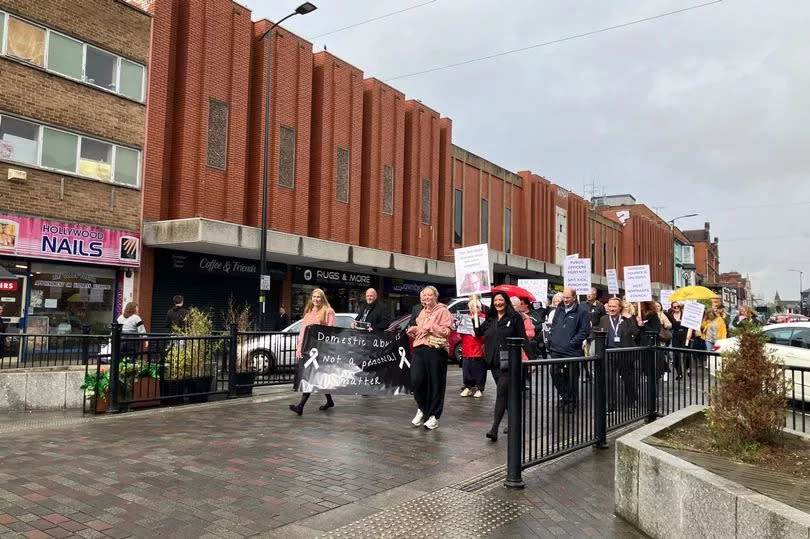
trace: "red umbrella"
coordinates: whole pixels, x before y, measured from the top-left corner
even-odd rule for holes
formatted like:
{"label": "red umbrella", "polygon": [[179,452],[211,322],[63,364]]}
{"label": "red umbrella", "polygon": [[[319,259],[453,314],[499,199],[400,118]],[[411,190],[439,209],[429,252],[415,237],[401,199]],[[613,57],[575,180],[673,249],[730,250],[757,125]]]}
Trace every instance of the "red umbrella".
{"label": "red umbrella", "polygon": [[524,288],[514,285],[507,285],[503,284],[492,288],[492,293],[500,291],[506,293],[510,297],[517,297],[521,299],[526,299],[530,302],[535,302],[536,300],[535,296],[530,292]]}

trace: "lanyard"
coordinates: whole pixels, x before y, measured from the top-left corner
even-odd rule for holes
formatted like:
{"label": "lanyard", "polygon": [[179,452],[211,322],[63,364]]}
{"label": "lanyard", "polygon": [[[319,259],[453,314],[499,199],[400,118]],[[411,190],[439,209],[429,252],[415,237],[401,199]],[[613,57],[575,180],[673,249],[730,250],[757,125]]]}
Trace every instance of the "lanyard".
{"label": "lanyard", "polygon": [[613,330],[615,338],[616,337],[618,337],[618,330],[623,320],[621,316],[620,316],[618,321],[614,326],[612,317],[609,317],[609,322]]}

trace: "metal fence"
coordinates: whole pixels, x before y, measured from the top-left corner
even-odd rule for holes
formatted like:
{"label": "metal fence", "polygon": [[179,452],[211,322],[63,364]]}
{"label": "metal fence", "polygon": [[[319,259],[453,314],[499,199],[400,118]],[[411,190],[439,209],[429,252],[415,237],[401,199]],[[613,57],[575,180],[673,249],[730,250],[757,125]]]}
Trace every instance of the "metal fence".
{"label": "metal fence", "polygon": [[6,333],[0,335],[0,370],[9,369],[77,365],[85,365],[95,362],[98,356],[103,353],[109,342],[109,335],[92,335],[88,333],[76,334],[46,334]]}
{"label": "metal fence", "polygon": [[[607,447],[607,433],[640,420],[651,420],[693,404],[708,404],[710,392],[717,387],[716,373],[722,369],[723,358],[717,353],[698,350],[648,346],[604,350],[604,338],[597,337],[597,356],[521,361],[521,339],[510,339],[508,350],[510,368],[507,486],[522,487],[521,470],[588,446]],[[787,387],[786,426],[806,433],[810,423],[810,367],[783,367]],[[594,373],[590,380],[586,373]]]}

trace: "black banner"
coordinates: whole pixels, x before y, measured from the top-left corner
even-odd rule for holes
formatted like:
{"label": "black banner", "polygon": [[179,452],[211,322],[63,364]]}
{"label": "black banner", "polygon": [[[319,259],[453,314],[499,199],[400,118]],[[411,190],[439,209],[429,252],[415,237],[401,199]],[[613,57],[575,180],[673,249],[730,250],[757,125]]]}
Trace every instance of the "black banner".
{"label": "black banner", "polygon": [[409,338],[404,331],[396,333],[381,331],[372,332],[328,326],[313,325],[307,328],[302,348],[302,357],[298,365],[299,373],[297,391],[309,392],[313,391],[338,394],[395,395],[411,394],[410,370],[411,354]]}

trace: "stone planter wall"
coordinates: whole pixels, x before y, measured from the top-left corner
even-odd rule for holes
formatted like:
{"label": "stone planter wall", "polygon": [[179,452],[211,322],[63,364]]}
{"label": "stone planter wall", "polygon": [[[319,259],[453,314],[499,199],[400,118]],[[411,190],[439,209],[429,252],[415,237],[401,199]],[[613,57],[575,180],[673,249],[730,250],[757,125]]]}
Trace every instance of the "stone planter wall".
{"label": "stone planter wall", "polygon": [[65,367],[22,369],[13,369],[6,371],[0,371],[0,411],[46,410],[71,409],[81,409],[83,402],[83,392],[80,388],[84,380],[85,366],[78,367]]}
{"label": "stone planter wall", "polygon": [[[644,439],[670,427],[703,410],[705,406],[693,406],[662,418],[618,439],[616,443],[615,487],[615,512],[649,536],[657,538],[679,538],[690,537],[713,538],[746,537],[755,538],[779,538],[784,537],[810,539],[810,515],[755,492],[645,443]],[[794,433],[809,438],[806,434]]]}

